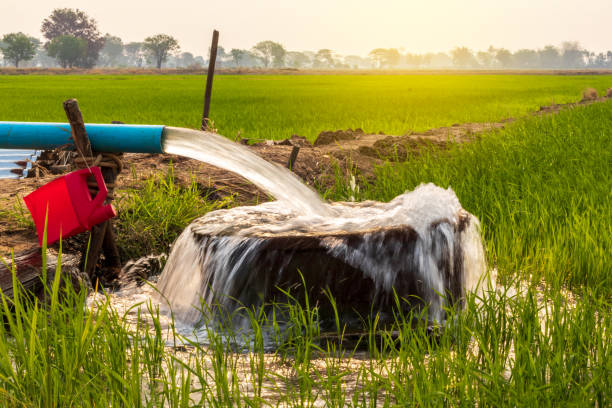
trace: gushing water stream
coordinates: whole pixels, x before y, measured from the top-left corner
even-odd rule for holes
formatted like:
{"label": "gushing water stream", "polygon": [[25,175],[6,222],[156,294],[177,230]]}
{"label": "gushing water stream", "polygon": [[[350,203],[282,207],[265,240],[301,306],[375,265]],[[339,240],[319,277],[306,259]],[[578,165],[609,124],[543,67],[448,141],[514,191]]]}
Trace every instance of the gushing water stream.
{"label": "gushing water stream", "polygon": [[301,182],[294,174],[284,167],[270,163],[240,145],[235,143],[224,137],[213,133],[196,131],[180,128],[166,127],[164,133],[163,149],[166,153],[175,154],[195,159],[238,174],[247,179],[280,201],[286,206],[304,214],[312,215],[329,216],[333,215],[329,208],[319,199],[317,193]]}
{"label": "gushing water stream", "polygon": [[174,244],[157,286],[180,323],[194,329],[202,320],[202,313],[195,307],[220,305],[231,311],[239,303],[249,306],[262,305],[277,287],[299,284],[298,270],[310,279],[311,293],[317,296],[325,286],[340,291],[340,299],[352,307],[351,302],[381,309],[390,308],[394,289],[399,288],[401,296],[418,296],[429,306],[428,320],[443,322],[446,295],[456,298],[473,289],[487,270],[478,220],[462,208],[454,192],[431,184],[422,185],[413,191],[404,193],[388,203],[373,202],[328,204],[287,169],[267,162],[247,149],[217,134],[167,127],[163,147],[165,152],[193,158],[239,174],[267,192],[278,200],[251,207],[240,207],[210,212],[187,227]]}

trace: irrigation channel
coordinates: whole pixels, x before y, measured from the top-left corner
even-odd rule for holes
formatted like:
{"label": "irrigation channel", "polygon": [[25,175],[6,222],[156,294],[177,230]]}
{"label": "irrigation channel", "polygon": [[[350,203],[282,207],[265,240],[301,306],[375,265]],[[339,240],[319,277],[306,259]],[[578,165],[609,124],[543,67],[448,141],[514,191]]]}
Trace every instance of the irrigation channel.
{"label": "irrigation channel", "polygon": [[166,127],[162,144],[163,151],[203,161],[241,175],[278,200],[260,205],[213,211],[196,220],[186,228],[174,244],[156,287],[131,285],[112,295],[114,305],[128,307],[139,301],[154,301],[168,317],[172,311],[177,332],[199,342],[206,342],[206,325],[224,316],[231,316],[231,322],[236,328],[248,331],[250,321],[240,307],[257,308],[308,296],[310,303],[320,305],[320,325],[333,325],[334,310],[329,307],[328,291],[335,297],[338,316],[350,328],[359,328],[362,317],[371,312],[379,312],[382,325],[393,320],[392,312],[399,298],[403,311],[421,309],[429,323],[444,323],[446,307],[460,302],[464,293],[475,289],[486,268],[478,220],[462,208],[454,192],[431,184],[422,185],[397,197],[390,202],[327,203],[287,169],[264,160],[244,147],[213,133]]}

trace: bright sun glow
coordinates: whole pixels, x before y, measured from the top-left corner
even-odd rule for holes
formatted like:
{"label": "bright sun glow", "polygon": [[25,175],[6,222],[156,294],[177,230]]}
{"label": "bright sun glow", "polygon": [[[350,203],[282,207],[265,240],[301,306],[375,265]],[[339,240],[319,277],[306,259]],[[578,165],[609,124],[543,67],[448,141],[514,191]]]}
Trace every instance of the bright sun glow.
{"label": "bright sun glow", "polygon": [[48,16],[53,8],[64,7],[80,8],[97,20],[101,31],[116,35],[127,41],[140,41],[145,37],[158,32],[165,32],[176,37],[184,50],[200,54],[206,53],[211,30],[215,28],[221,31],[221,44],[226,48],[249,48],[258,41],[273,40],[281,43],[289,50],[313,50],[328,48],[342,54],[366,55],[371,49],[379,47],[393,47],[414,53],[447,51],[456,46],[466,46],[476,50],[487,49],[490,45],[516,50],[522,48],[539,48],[549,44],[557,45],[564,41],[578,41],[586,48],[595,51],[603,51],[609,48],[612,29],[609,19],[612,14],[612,2],[608,0],[592,0],[587,2],[542,0],[537,2],[530,0],[503,1],[477,0],[454,1],[446,0],[417,1],[411,0],[316,0],[304,1],[282,0],[204,2],[200,0],[176,0],[171,3],[136,0],[127,2],[123,0],[59,0],[51,2],[44,0],[0,1],[0,26],[3,32],[23,31],[39,38],[41,21]]}

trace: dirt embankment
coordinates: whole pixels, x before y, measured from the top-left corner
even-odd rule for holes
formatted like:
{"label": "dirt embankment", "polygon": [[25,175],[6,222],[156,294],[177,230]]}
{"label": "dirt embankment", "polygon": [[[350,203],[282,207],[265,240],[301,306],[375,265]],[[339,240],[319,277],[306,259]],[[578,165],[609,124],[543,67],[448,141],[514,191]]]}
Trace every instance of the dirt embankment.
{"label": "dirt embankment", "polygon": [[[336,169],[358,173],[367,179],[373,177],[374,166],[385,161],[403,161],[410,155],[418,155],[421,151],[432,147],[443,148],[450,143],[464,143],[474,140],[487,131],[502,128],[514,119],[493,123],[467,123],[432,129],[421,133],[411,133],[400,136],[381,134],[369,134],[360,129],[352,129],[322,132],[312,144],[298,135],[282,141],[267,141],[249,144],[249,141],[243,140],[251,150],[267,160],[283,166],[287,165],[293,146],[300,146],[300,151],[292,170],[308,185],[328,187],[334,185]],[[153,175],[167,172],[172,165],[177,185],[186,186],[190,184],[192,175],[199,181],[201,189],[213,199],[233,194],[238,204],[252,204],[268,200],[268,196],[246,180],[235,174],[198,161],[179,156],[160,154],[127,154],[123,156],[127,168],[117,179],[117,189],[136,187]],[[5,256],[11,252],[25,250],[36,244],[36,234],[23,222],[19,222],[18,218],[29,219],[29,214],[24,205],[19,205],[20,200],[31,191],[54,179],[58,175],[46,175],[41,177],[18,180],[0,179],[0,255]],[[571,104],[544,106],[532,115],[551,114],[570,107],[604,101],[609,98],[604,97]]]}

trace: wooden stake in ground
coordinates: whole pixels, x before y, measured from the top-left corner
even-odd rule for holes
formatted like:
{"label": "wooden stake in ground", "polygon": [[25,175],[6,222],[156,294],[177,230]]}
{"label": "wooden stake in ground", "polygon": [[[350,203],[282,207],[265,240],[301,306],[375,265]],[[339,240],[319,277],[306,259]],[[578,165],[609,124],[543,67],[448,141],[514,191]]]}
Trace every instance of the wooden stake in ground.
{"label": "wooden stake in ground", "polygon": [[297,159],[297,158],[300,148],[299,146],[293,146],[289,159],[286,166],[289,170],[293,170],[294,165]]}
{"label": "wooden stake in ground", "polygon": [[[86,244],[82,252],[81,267],[93,281],[95,269],[103,247],[107,263],[111,271],[110,275],[115,275],[119,272],[121,265],[113,231],[111,222],[108,220],[100,224],[92,227],[89,245]],[[75,146],[80,158],[83,162],[85,167],[90,166],[93,161],[94,155],[86,131],[84,122],[76,99],[70,99],[65,101],[63,105],[71,127]],[[102,174],[111,196],[114,188],[114,183],[117,175],[115,169],[108,167],[102,166]],[[112,279],[115,276],[108,276]]]}
{"label": "wooden stake in ground", "polygon": [[212,88],[215,66],[217,53],[219,33],[217,30],[214,30],[210,52],[209,65],[207,75],[203,114],[201,124],[201,130],[205,131],[208,130],[209,115],[210,109],[210,101],[212,93]]}

